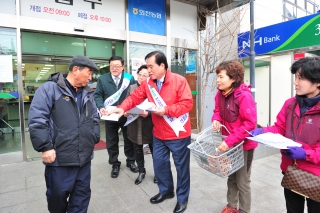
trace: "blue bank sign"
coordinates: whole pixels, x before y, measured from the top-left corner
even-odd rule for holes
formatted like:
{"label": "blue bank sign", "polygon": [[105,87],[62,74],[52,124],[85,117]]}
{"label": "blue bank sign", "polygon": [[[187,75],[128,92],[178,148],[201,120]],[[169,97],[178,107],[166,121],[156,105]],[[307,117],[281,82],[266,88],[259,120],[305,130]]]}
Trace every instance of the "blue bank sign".
{"label": "blue bank sign", "polygon": [[128,0],[129,26],[129,30],[132,31],[160,35],[164,36],[166,33],[166,25],[165,0]]}
{"label": "blue bank sign", "polygon": [[[299,48],[317,45],[320,45],[320,13],[316,14],[297,19],[262,28],[256,29],[254,33],[255,47],[255,51],[256,55],[267,54]],[[240,58],[249,56],[250,52],[250,31],[238,34],[238,54]]]}

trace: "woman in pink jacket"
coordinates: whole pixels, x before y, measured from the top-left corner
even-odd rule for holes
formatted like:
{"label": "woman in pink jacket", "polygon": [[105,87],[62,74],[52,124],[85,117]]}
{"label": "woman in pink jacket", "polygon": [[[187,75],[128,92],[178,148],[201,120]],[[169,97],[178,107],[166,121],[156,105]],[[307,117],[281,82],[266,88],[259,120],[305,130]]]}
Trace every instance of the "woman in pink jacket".
{"label": "woman in pink jacket", "polygon": [[[288,150],[281,150],[282,156],[281,169],[284,174],[288,166],[293,164],[293,160],[295,160],[299,168],[313,174],[320,176],[320,57],[310,57],[301,59],[292,64],[291,73],[295,75],[294,85],[295,85],[296,96],[287,100],[284,104],[281,110],[277,116],[277,120],[273,126],[255,129],[251,133],[255,136],[265,132],[277,133],[302,144],[302,147],[288,147]],[[295,193],[288,189],[284,188],[284,194],[286,201],[287,213],[304,213],[305,197]],[[320,203],[307,198],[308,213],[320,213]]]}
{"label": "woman in pink jacket", "polygon": [[[223,135],[227,136],[218,148],[219,152],[225,152],[230,148],[244,140],[244,157],[245,165],[240,169],[228,177],[228,185],[227,198],[228,204],[223,209],[221,213],[235,213],[244,212],[249,213],[251,205],[251,193],[250,182],[251,168],[254,150],[257,146],[257,143],[246,139],[248,135],[246,130],[250,131],[254,129],[257,121],[256,108],[251,92],[248,86],[244,84],[244,67],[239,61],[227,61],[222,63],[216,68],[217,80],[217,85],[218,91],[215,97],[215,106],[214,113],[212,117],[212,121],[213,130],[219,130],[221,124],[225,126],[230,131],[230,135],[224,128],[221,128],[222,134]],[[237,207],[239,202],[239,210]]]}

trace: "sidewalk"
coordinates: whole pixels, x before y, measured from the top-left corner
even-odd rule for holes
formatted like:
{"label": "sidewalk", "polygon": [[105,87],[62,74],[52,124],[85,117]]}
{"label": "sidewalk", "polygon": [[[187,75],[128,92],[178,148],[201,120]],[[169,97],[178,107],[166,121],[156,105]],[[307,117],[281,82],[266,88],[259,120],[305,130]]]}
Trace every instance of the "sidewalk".
{"label": "sidewalk", "polygon": [[[92,194],[88,212],[91,213],[117,212],[122,213],[128,213],[173,212],[176,202],[176,197],[165,201],[159,204],[152,204],[148,201],[151,197],[158,193],[158,188],[153,182],[153,171],[151,154],[145,156],[147,176],[139,186],[134,184],[137,174],[132,173],[125,165],[125,158],[121,147],[119,159],[122,163],[119,177],[115,179],[110,178],[111,166],[107,163],[108,159],[107,150],[103,150],[95,151],[95,157],[92,163],[92,177],[91,184]],[[40,161],[25,162],[0,166],[0,213],[43,213],[48,212],[46,206],[44,171],[44,165]],[[280,184],[282,176],[279,166],[280,164],[280,154],[276,154],[271,156],[260,159],[254,160],[253,164],[251,180],[252,194],[252,213],[285,213],[285,202],[283,194],[283,189]],[[188,206],[186,213],[193,213],[197,212],[206,213],[220,213],[226,202],[227,179],[221,178],[206,171],[198,166],[191,154],[191,189]],[[175,169],[172,162],[174,181],[176,178]]]}

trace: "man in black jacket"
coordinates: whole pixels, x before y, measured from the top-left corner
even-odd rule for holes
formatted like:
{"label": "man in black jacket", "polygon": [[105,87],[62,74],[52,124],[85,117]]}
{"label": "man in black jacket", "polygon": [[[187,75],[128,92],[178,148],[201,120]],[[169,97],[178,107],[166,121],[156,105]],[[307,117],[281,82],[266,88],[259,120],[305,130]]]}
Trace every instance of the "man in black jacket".
{"label": "man in black jacket", "polygon": [[[128,92],[129,85],[135,84],[135,80],[129,73],[123,72],[124,66],[124,60],[118,56],[114,56],[109,59],[110,72],[103,75],[99,77],[95,93],[94,95],[97,106],[101,115],[106,115],[106,108],[110,106],[116,106],[122,103],[122,102],[126,97]],[[105,121],[106,143],[109,156],[109,162],[112,166],[112,170],[111,175],[112,178],[117,178],[119,174],[121,162],[118,160],[119,152],[119,142],[118,131],[120,127],[123,135],[124,143],[124,151],[127,158],[126,161],[126,166],[129,167],[132,172],[137,173],[138,169],[135,164],[135,161],[133,144],[127,137],[127,127],[123,125],[127,122],[127,118],[123,116],[117,121]]]}
{"label": "man in black jacket", "polygon": [[42,153],[42,160],[46,166],[45,171],[45,177],[47,190],[46,193],[49,212],[87,212],[91,194],[90,183],[91,176],[90,172],[91,162],[93,155],[94,145],[100,141],[100,135],[99,118],[93,96],[94,92],[87,84],[92,78],[92,73],[99,69],[91,60],[84,56],[79,55],[72,58],[68,74],[65,78],[61,73],[52,74],[47,82],[40,86],[36,91],[32,102],[30,108],[28,121],[31,141],[35,150]]}

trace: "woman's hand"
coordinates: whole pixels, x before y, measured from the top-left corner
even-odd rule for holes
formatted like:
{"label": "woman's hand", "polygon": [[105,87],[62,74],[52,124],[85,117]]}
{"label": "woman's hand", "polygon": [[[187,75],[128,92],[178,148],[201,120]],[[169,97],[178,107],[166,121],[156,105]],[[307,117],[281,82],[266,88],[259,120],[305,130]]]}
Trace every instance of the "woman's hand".
{"label": "woman's hand", "polygon": [[220,129],[220,121],[216,120],[215,119],[212,123],[212,127],[213,131],[216,131]]}
{"label": "woman's hand", "polygon": [[225,141],[223,141],[221,145],[217,148],[219,152],[227,152],[225,151],[229,150],[229,148]]}

